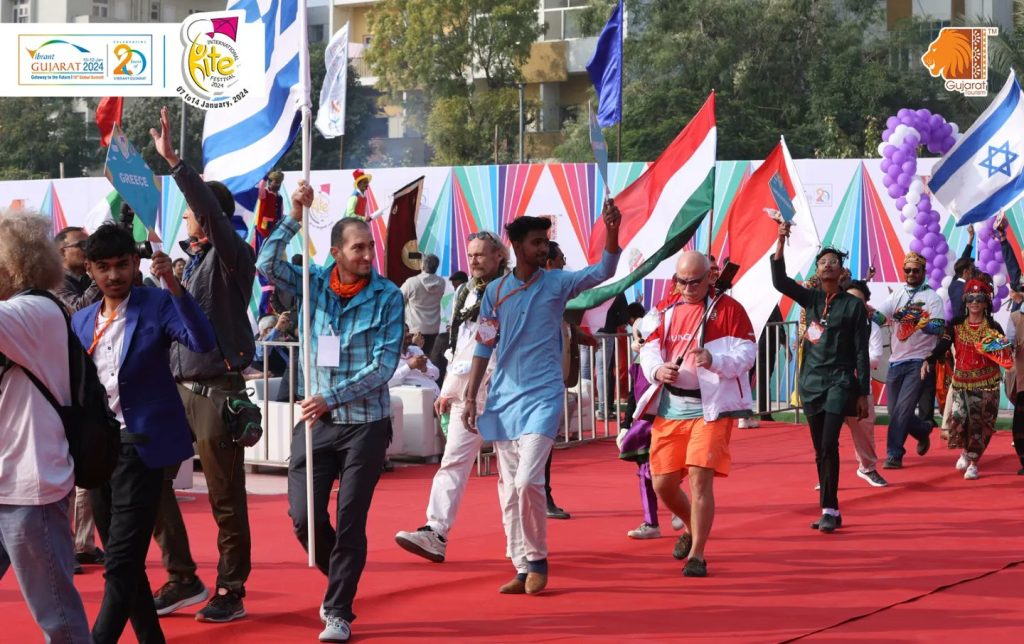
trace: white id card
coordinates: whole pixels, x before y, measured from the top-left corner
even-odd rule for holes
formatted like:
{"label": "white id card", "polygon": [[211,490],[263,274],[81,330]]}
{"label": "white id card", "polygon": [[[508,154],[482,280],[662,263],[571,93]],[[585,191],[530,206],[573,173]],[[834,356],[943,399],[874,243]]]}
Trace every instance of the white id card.
{"label": "white id card", "polygon": [[320,335],[318,339],[318,345],[316,366],[330,368],[338,367],[340,363],[340,337],[333,335]]}

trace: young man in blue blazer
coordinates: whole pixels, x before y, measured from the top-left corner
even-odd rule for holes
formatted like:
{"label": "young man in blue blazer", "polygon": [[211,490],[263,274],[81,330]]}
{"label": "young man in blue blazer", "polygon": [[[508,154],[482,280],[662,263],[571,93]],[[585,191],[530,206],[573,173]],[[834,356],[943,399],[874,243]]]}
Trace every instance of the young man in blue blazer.
{"label": "young man in blue blazer", "polygon": [[103,294],[102,300],[76,313],[71,321],[75,332],[95,362],[100,379],[107,391],[110,405],[121,424],[122,445],[119,462],[108,484],[91,491],[96,520],[106,551],[104,597],[92,631],[94,643],[117,643],[129,618],[139,642],[164,642],[145,569],[145,561],[160,499],[165,468],[193,457],[192,439],[186,417],[169,364],[169,349],[175,341],[198,353],[217,348],[213,328],[197,304],[174,277],[170,260],[163,252],[153,255],[154,273],[164,280],[167,290],[132,286],[140,261],[131,232],[110,224],[101,226],[86,242],[87,270]]}

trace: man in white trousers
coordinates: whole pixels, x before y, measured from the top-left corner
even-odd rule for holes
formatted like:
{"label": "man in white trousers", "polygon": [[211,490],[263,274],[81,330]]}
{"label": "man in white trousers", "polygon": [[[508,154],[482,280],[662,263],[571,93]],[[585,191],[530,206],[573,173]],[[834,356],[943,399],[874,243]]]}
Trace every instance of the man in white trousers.
{"label": "man in white trousers", "polygon": [[[450,414],[444,455],[431,487],[426,514],[427,522],[416,531],[399,531],[395,537],[396,543],[409,552],[437,563],[444,562],[449,533],[454,523],[472,467],[483,441],[478,433],[468,431],[463,423],[462,414],[466,403],[464,397],[476,344],[477,321],[485,287],[505,272],[508,258],[507,250],[495,234],[483,231],[470,234],[467,248],[469,269],[472,279],[457,289],[454,298],[449,335],[438,336],[436,342],[445,342],[448,368],[435,408],[439,415]],[[484,384],[477,402],[478,412],[482,412],[488,387]],[[487,381],[494,365],[493,357],[484,376]]]}

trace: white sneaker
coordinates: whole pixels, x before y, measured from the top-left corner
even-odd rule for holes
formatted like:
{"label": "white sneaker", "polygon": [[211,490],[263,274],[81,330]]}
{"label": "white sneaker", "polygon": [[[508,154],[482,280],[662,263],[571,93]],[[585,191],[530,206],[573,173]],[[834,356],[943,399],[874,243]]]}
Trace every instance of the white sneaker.
{"label": "white sneaker", "polygon": [[396,543],[405,550],[411,553],[437,563],[444,562],[447,541],[426,525],[414,532],[400,531],[395,536]]}
{"label": "white sneaker", "polygon": [[968,465],[964,474],[964,480],[975,480],[979,478],[979,474],[977,465],[973,463]]}
{"label": "white sneaker", "polygon": [[746,428],[750,429],[755,428],[760,428],[760,420],[756,417],[750,417],[746,419]]}
{"label": "white sneaker", "polygon": [[645,522],[637,528],[627,532],[627,536],[634,539],[653,539],[661,537],[660,527],[651,525]]}
{"label": "white sneaker", "polygon": [[338,617],[328,616],[325,623],[325,628],[319,635],[319,641],[324,642],[346,642],[350,639],[351,631],[349,623],[342,618]]}
{"label": "white sneaker", "polygon": [[676,531],[680,531],[684,529],[685,525],[682,519],[676,515],[672,515],[671,524],[672,528]]}
{"label": "white sneaker", "polygon": [[744,418],[740,418],[738,421],[737,426],[738,429],[747,429],[748,427],[748,419]]}
{"label": "white sneaker", "polygon": [[873,487],[884,487],[888,485],[887,481],[876,471],[866,472],[868,473],[863,472],[858,469],[857,472],[857,476],[865,480]]}
{"label": "white sneaker", "polygon": [[962,452],[955,466],[958,471],[964,471],[968,468],[969,464],[969,460],[967,459],[966,454]]}
{"label": "white sneaker", "polygon": [[820,483],[818,484],[816,484],[814,488],[816,492],[817,491],[820,491],[821,488]]}

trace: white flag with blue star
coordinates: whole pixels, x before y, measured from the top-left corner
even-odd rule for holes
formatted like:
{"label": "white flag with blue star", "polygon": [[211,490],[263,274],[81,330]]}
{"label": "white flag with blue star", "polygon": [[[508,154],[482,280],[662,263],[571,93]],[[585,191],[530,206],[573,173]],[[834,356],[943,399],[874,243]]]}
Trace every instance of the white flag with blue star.
{"label": "white flag with blue star", "polygon": [[935,166],[928,187],[934,195],[950,212],[960,226],[984,220],[1011,206],[1024,195],[1024,95],[1012,70],[1010,77],[988,108]]}

